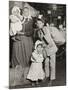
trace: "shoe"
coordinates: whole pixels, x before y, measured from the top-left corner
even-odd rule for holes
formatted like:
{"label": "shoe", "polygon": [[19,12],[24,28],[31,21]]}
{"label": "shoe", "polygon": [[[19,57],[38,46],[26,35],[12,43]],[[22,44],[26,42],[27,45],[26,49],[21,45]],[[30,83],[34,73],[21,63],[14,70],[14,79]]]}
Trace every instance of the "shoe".
{"label": "shoe", "polygon": [[49,87],[52,86],[52,80],[50,80],[48,84]]}
{"label": "shoe", "polygon": [[49,81],[49,77],[45,77],[43,81],[42,79],[43,84],[45,82],[47,82]]}
{"label": "shoe", "polygon": [[34,85],[36,84],[32,82],[32,87],[36,86]]}
{"label": "shoe", "polygon": [[36,86],[39,87],[40,87],[40,84],[37,80],[36,82]]}

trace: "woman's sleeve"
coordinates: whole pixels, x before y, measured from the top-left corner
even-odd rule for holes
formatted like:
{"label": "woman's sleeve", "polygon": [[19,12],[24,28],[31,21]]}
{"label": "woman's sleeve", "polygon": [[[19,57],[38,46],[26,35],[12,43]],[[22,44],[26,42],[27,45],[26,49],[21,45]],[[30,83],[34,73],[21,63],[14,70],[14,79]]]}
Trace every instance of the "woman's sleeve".
{"label": "woman's sleeve", "polygon": [[19,21],[19,19],[13,15],[10,15],[9,20],[10,18],[11,22],[15,23],[15,22]]}
{"label": "woman's sleeve", "polygon": [[11,37],[12,36],[14,35],[11,29],[10,29],[9,33]]}
{"label": "woman's sleeve", "polygon": [[31,61],[35,61],[39,58],[38,57],[35,53],[34,51],[32,54]]}
{"label": "woman's sleeve", "polygon": [[40,34],[39,31],[37,31],[38,35],[39,39],[40,38]]}
{"label": "woman's sleeve", "polygon": [[31,61],[33,61],[34,63],[35,60],[33,56],[31,56]]}
{"label": "woman's sleeve", "polygon": [[38,30],[37,34],[38,32],[38,37],[41,41],[42,40],[42,36]]}

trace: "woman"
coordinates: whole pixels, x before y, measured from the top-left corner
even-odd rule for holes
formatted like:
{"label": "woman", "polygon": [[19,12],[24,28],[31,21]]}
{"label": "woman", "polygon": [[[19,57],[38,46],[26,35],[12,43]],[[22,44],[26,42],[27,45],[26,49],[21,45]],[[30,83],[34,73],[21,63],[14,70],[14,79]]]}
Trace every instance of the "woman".
{"label": "woman", "polygon": [[12,57],[12,66],[15,67],[17,65],[21,65],[23,69],[24,68],[29,67],[30,63],[30,55],[31,57],[33,43],[32,38],[33,31],[31,30],[33,30],[32,25],[33,21],[31,17],[29,15],[29,9],[25,7],[23,11],[23,21],[24,21],[22,25],[22,30],[17,32],[17,34],[15,36],[15,42],[13,42],[13,46]]}

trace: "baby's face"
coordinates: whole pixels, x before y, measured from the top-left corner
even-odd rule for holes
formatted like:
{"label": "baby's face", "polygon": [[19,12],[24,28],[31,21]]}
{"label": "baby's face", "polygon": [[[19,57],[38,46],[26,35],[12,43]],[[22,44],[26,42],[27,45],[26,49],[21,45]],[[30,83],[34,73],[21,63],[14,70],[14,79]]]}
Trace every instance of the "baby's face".
{"label": "baby's face", "polygon": [[37,45],[37,51],[38,53],[42,53],[43,48],[40,44],[38,47]]}
{"label": "baby's face", "polygon": [[43,29],[44,23],[43,22],[38,20],[37,23],[37,27],[41,29],[42,27]]}
{"label": "baby's face", "polygon": [[14,12],[15,17],[16,16],[20,14],[21,13],[17,10],[15,11]]}

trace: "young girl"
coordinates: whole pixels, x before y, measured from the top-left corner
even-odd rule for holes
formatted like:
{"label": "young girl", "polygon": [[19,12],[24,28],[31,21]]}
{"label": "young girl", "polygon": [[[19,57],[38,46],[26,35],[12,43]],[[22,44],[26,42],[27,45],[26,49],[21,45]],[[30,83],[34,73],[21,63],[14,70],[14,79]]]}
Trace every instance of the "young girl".
{"label": "young girl", "polygon": [[32,63],[30,67],[29,72],[27,76],[27,80],[28,79],[32,81],[32,85],[39,84],[38,81],[39,79],[42,80],[45,78],[45,74],[43,70],[42,63],[44,59],[43,56],[42,52],[43,50],[43,46],[41,45],[43,45],[41,41],[37,40],[35,44],[35,49],[33,53],[32,54],[31,59]]}

